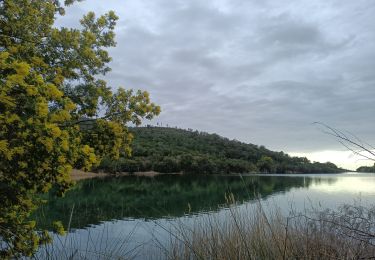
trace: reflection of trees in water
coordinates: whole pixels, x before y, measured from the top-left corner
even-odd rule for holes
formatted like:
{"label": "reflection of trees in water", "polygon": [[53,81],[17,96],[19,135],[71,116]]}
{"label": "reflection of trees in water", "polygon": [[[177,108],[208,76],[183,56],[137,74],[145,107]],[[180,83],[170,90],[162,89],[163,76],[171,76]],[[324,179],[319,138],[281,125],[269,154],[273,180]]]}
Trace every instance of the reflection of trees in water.
{"label": "reflection of trees in water", "polygon": [[328,177],[330,178],[324,177],[314,177],[313,180],[313,184],[318,185],[323,184],[327,184],[331,185],[337,182],[337,178],[335,177]]}
{"label": "reflection of trees in water", "polygon": [[[61,219],[66,226],[74,204],[73,220],[72,218],[71,228],[81,228],[104,221],[126,218],[158,218],[168,216],[174,217],[181,216],[187,213],[198,213],[202,211],[218,210],[219,206],[226,203],[226,195],[233,194],[234,199],[239,203],[251,200],[258,196],[264,197],[279,192],[284,192],[296,187],[308,187],[314,182],[316,178],[303,177],[257,176],[211,176],[189,175],[177,176],[166,175],[153,178],[141,177],[129,177],[86,180],[78,183],[74,189],[70,191],[62,198],[48,197],[49,203],[41,207],[34,215],[37,219],[39,224],[45,228],[49,228],[52,220]],[[318,178],[318,182],[329,182],[329,178]]]}

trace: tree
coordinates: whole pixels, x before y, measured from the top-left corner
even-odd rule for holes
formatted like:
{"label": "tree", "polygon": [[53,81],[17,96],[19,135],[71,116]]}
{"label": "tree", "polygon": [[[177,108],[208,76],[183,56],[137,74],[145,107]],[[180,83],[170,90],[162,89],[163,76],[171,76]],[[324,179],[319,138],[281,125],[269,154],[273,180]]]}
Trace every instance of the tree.
{"label": "tree", "polygon": [[264,172],[271,173],[275,172],[276,167],[274,162],[272,158],[268,156],[263,156],[258,160],[257,165],[257,166],[261,172]]}
{"label": "tree", "polygon": [[361,166],[356,169],[357,172],[366,172],[375,173],[375,162],[373,166]]}
{"label": "tree", "polygon": [[[41,203],[35,194],[48,192],[52,186],[56,187],[57,193],[61,195],[71,186],[70,173],[73,167],[88,169],[99,162],[104,155],[118,158],[120,153],[130,153],[130,144],[132,137],[126,126],[130,121],[138,126],[143,118],[150,119],[159,114],[160,107],[150,102],[148,92],[119,89],[115,92],[99,77],[110,71],[107,63],[111,61],[106,48],[115,46],[114,32],[117,16],[111,11],[97,18],[91,11],[80,20],[82,29],[57,28],[53,27],[56,17],[64,14],[64,6],[72,4],[75,0],[66,0],[63,5],[57,0],[0,0],[0,202],[0,258],[9,258],[33,254],[39,245],[49,241],[48,233],[35,232],[35,222],[28,219],[31,212]],[[60,223],[56,223],[57,228],[62,231]]]}

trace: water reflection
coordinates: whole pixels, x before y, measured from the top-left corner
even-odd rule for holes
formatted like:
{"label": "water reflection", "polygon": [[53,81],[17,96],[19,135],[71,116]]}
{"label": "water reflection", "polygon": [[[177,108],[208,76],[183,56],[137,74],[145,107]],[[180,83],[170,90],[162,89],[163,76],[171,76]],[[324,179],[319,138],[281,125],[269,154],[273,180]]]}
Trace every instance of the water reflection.
{"label": "water reflection", "polygon": [[156,219],[164,217],[178,217],[188,214],[197,214],[203,212],[212,212],[220,209],[230,201],[234,200],[238,203],[244,203],[250,201],[259,196],[263,198],[295,189],[303,189],[307,190],[311,187],[330,187],[338,181],[337,176],[300,176],[286,175],[280,176],[276,175],[240,176],[216,176],[188,175],[184,176],[164,175],[153,178],[141,177],[127,177],[86,180],[78,183],[74,189],[68,192],[64,198],[56,198],[51,195],[47,198],[49,203],[40,208],[34,215],[41,229],[50,229],[53,220],[62,220],[63,224],[67,227],[73,207],[73,216],[70,227],[74,229],[84,228],[105,221],[128,218]]}
{"label": "water reflection", "polygon": [[371,175],[355,174],[348,174],[337,179],[332,183],[328,182],[324,183],[315,183],[311,185],[310,190],[315,190],[324,192],[335,193],[340,193],[359,194],[375,195],[375,176]]}
{"label": "water reflection", "polygon": [[[320,210],[328,208],[334,209],[345,203],[352,204],[356,202],[365,206],[375,205],[375,174],[357,174],[349,173],[347,174],[281,175],[233,176],[162,176],[155,178],[117,178],[98,180],[89,180],[78,183],[75,189],[66,194],[65,198],[51,198],[50,202],[38,211],[35,215],[43,228],[49,228],[51,220],[62,219],[66,226],[71,208],[75,204],[71,226],[76,229],[63,238],[54,234],[54,241],[51,247],[55,249],[63,248],[63,255],[75,254],[79,249],[83,252],[94,252],[92,255],[86,255],[86,259],[99,259],[95,252],[117,252],[119,244],[124,246],[125,253],[118,252],[119,255],[131,258],[126,252],[137,253],[136,259],[150,259],[150,255],[157,259],[163,259],[160,255],[160,246],[167,246],[170,236],[169,230],[180,225],[191,227],[196,223],[200,223],[207,217],[214,217],[220,220],[231,218],[231,211],[226,207],[222,207],[225,202],[225,195],[231,192],[238,203],[236,207],[241,214],[251,214],[257,206],[254,200],[256,194],[262,195],[261,204],[265,211],[277,209],[283,214],[288,215],[291,209],[298,211],[308,210],[312,208]],[[38,258],[44,259],[46,255],[43,247],[38,253]]]}

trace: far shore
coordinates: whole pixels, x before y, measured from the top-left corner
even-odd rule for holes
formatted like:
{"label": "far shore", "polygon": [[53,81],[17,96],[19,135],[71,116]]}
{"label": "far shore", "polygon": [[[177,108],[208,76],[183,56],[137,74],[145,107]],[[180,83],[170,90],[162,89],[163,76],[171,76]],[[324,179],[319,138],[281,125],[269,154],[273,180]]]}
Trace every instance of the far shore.
{"label": "far shore", "polygon": [[[86,172],[81,170],[73,169],[71,175],[71,180],[76,181],[87,179],[98,178],[110,177],[127,176],[134,176],[153,177],[161,175],[182,175],[182,172],[172,173],[162,173],[153,171],[137,172],[132,173],[128,172],[109,173],[101,172],[97,173],[93,172]],[[348,172],[332,173],[277,173],[244,173],[230,174],[233,175],[238,175],[247,176],[251,175],[264,176],[301,176],[301,175],[305,176],[317,174],[323,174],[321,175],[330,174],[340,174],[352,172],[353,171],[346,171]],[[227,176],[227,174],[218,174],[223,175]]]}
{"label": "far shore", "polygon": [[112,176],[138,176],[153,177],[159,175],[163,175],[167,174],[172,175],[170,174],[176,175],[180,175],[183,173],[161,173],[153,171],[139,172],[130,173],[128,172],[122,172],[114,174],[101,172],[97,173],[91,172],[86,172],[81,170],[73,169],[71,175],[71,179],[75,181],[94,178],[102,178]]}

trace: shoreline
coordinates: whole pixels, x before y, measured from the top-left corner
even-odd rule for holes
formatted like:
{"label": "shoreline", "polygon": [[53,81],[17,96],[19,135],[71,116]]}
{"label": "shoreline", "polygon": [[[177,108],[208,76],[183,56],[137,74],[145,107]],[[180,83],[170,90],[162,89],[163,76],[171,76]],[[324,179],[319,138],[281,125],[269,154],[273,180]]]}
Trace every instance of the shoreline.
{"label": "shoreline", "polygon": [[[77,169],[73,169],[71,175],[71,179],[74,181],[78,181],[87,179],[98,178],[126,176],[150,177],[152,177],[163,175],[183,175],[183,172],[171,173],[162,173],[153,171],[139,172],[130,173],[128,172],[122,172],[114,174],[110,173],[101,172],[97,173],[93,172],[87,172]],[[209,175],[230,176],[228,175],[237,176],[284,176],[293,177],[300,176],[319,175],[336,174],[338,175],[350,173],[361,173],[359,172],[355,172],[347,171],[349,172],[331,173],[274,173],[245,173],[239,174],[241,173],[225,174],[211,174]]]}
{"label": "shoreline", "polygon": [[137,176],[148,177],[152,177],[160,175],[182,175],[182,173],[161,173],[153,171],[139,172],[130,173],[128,172],[123,172],[114,174],[101,172],[100,173],[88,172],[76,169],[73,169],[71,173],[71,179],[74,181],[78,181],[87,179],[98,178],[112,177],[125,176]]}

